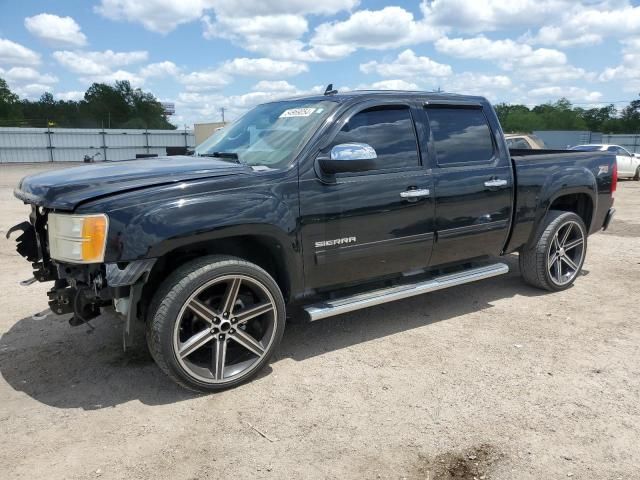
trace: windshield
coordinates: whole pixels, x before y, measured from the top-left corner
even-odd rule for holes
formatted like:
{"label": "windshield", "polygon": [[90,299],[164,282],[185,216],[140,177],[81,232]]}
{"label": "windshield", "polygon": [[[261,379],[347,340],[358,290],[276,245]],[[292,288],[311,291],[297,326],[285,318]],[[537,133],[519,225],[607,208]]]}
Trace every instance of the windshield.
{"label": "windshield", "polygon": [[195,155],[211,155],[236,159],[241,163],[251,166],[266,166],[272,168],[280,168],[289,164],[298,151],[325,119],[336,108],[337,103],[333,101],[294,100],[270,103],[257,106],[235,122],[219,130],[196,148]]}
{"label": "windshield", "polygon": [[599,145],[578,145],[580,146],[575,146],[570,148],[570,150],[586,151],[590,152],[595,151],[600,151],[603,147]]}

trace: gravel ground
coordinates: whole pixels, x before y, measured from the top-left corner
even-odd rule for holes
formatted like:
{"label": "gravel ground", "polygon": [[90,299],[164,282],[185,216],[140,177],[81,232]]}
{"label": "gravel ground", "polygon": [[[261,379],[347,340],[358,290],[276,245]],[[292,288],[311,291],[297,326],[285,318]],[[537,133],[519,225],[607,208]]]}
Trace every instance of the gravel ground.
{"label": "gravel ground", "polygon": [[591,237],[583,276],[568,291],[552,294],[530,288],[520,280],[516,256],[505,258],[512,271],[508,275],[305,325],[289,325],[280,349],[270,366],[255,381],[227,392],[203,396],[182,391],[162,375],[145,351],[121,352],[121,322],[111,315],[97,318],[92,334],[85,327],[69,328],[66,316],[35,320],[32,315],[47,308],[46,285],[18,286],[18,281],[30,277],[30,266],[14,252],[13,242],[3,239],[7,228],[24,219],[27,209],[11,195],[19,177],[52,166],[0,165],[0,282],[1,300],[0,333],[0,469],[2,478],[157,478],[258,478],[281,479],[345,478],[500,479],[639,479],[640,473],[640,334],[637,297],[640,268],[640,182],[621,181],[616,196],[617,215],[608,231]]}

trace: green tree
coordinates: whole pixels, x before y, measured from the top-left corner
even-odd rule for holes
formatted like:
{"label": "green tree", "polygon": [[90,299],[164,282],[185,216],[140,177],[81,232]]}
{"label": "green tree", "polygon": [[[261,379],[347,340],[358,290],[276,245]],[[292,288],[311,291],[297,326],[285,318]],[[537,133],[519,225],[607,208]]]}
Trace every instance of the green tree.
{"label": "green tree", "polygon": [[17,122],[22,119],[22,112],[20,107],[20,103],[18,95],[11,91],[8,85],[4,79],[0,77],[0,125],[10,124],[12,121]]}

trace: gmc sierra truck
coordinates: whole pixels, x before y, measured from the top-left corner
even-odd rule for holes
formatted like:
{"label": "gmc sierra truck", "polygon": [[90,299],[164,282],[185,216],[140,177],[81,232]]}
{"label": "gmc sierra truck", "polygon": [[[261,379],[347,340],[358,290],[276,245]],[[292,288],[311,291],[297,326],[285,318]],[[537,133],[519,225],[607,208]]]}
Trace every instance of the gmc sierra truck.
{"label": "gmc sierra truck", "polygon": [[33,264],[35,280],[55,282],[48,294],[50,309],[57,314],[71,314],[70,325],[83,325],[98,316],[103,308],[112,308],[123,317],[125,347],[145,330],[148,348],[160,368],[178,384],[196,391],[213,391],[235,386],[253,376],[265,365],[281,340],[288,314],[315,320],[503,274],[509,269],[498,257],[518,251],[521,274],[529,285],[556,292],[570,287],[582,270],[589,235],[607,227],[613,215],[613,196],[617,181],[615,156],[609,153],[542,150],[508,150],[493,107],[482,97],[420,92],[354,92],[330,93],[267,103],[254,108],[198,146],[194,155],[101,163],[45,172],[22,179],[14,195],[32,207],[29,221],[15,226],[19,253]]}

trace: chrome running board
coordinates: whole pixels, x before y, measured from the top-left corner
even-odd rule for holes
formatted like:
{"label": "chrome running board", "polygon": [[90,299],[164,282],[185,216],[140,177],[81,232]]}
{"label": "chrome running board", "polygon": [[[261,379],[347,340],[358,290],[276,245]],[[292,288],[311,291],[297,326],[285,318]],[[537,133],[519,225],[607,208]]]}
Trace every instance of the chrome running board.
{"label": "chrome running board", "polygon": [[318,320],[389,302],[398,300],[446,288],[476,281],[508,273],[509,269],[503,262],[474,268],[451,274],[447,274],[417,283],[401,285],[372,291],[352,296],[310,305],[304,308],[312,321]]}

